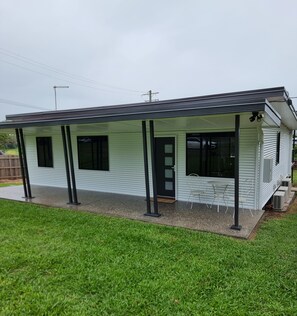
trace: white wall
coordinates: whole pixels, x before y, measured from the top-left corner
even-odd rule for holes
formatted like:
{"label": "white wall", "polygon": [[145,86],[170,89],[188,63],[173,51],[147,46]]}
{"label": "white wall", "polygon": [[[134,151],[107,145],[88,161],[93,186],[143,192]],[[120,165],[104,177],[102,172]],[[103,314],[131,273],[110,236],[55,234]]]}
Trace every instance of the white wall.
{"label": "white wall", "polygon": [[[145,196],[144,176],[142,137],[141,133],[117,133],[117,134],[108,134],[109,158],[109,171],[86,170],[78,169],[77,146],[76,135],[72,136],[73,149],[74,153],[76,178],[78,188],[82,189],[106,192],[126,194],[140,196]],[[79,136],[83,136],[84,134],[80,132]],[[90,135],[88,133],[84,135]]]}
{"label": "white wall", "polygon": [[[54,168],[38,167],[37,159],[36,142],[36,136],[25,136],[25,141],[29,172],[30,180],[31,184],[52,186],[61,187],[67,187],[65,167],[63,152],[63,148],[61,136],[56,134],[52,135],[46,134],[38,134],[37,136],[52,136],[53,156]],[[26,133],[25,129],[23,133]]]}
{"label": "white wall", "polygon": [[[256,163],[257,141],[257,129],[241,129],[240,132],[240,194],[243,196],[249,189],[252,185],[251,193],[248,197],[248,202],[243,206],[247,207],[256,208],[256,202],[254,196],[255,192],[257,167],[255,169]],[[177,188],[178,195],[177,196],[178,200],[182,200],[187,201],[189,196],[190,188],[189,182],[191,183],[186,175],[186,154],[185,150],[186,146],[186,132],[178,133],[178,153]],[[200,197],[206,203],[211,203],[213,199],[213,190],[208,181],[218,180],[222,180],[222,178],[199,177],[196,182],[195,187],[205,191],[205,194]],[[224,179],[230,183],[227,190],[227,197],[226,201],[229,206],[233,206],[234,203],[231,197],[234,195],[234,179]]]}
{"label": "white wall", "polygon": [[[145,189],[143,159],[142,133],[112,133],[108,134],[110,171],[82,170],[78,169],[77,145],[76,137],[86,135],[101,135],[97,133],[83,132],[76,133],[72,131],[72,142],[77,188],[81,189],[141,196],[145,196]],[[248,197],[248,202],[245,207],[255,208],[263,207],[272,194],[279,179],[288,175],[290,171],[289,156],[291,146],[289,130],[282,126],[281,133],[281,146],[280,163],[273,169],[273,182],[264,185],[262,170],[263,158],[271,157],[275,159],[277,129],[264,129],[263,142],[261,146],[261,136],[256,128],[240,130],[240,194],[244,195],[249,189],[246,180],[252,182],[252,190]],[[25,138],[31,184],[61,187],[67,187],[62,141],[60,132],[53,135],[43,134],[37,136],[52,136],[54,168],[37,167],[36,138],[25,133]],[[186,173],[186,132],[203,132],[198,130],[193,131],[179,131],[167,133],[156,133],[156,136],[171,136],[176,138],[176,199],[187,201],[189,194],[189,188]],[[201,177],[197,182],[197,187],[206,190],[203,200],[208,203],[212,202],[213,193],[212,188],[208,181],[216,178]],[[234,179],[227,179],[230,184],[228,190],[229,197],[234,194]],[[233,201],[229,198],[228,205],[233,206]],[[150,177],[151,196],[152,195],[151,176]]]}
{"label": "white wall", "polygon": [[[264,206],[273,194],[280,184],[281,180],[282,179],[291,174],[291,166],[292,140],[292,135],[290,131],[282,125],[280,129],[276,128],[267,128],[263,129],[262,159],[261,159],[262,171],[260,175],[261,190],[260,201],[260,207]],[[263,183],[263,159],[268,158],[273,160],[272,181],[268,183]],[[279,164],[276,165],[276,156],[277,138],[277,134],[280,130],[281,134],[280,145],[280,159]]]}
{"label": "white wall", "polygon": [[[90,135],[89,131],[88,133],[72,134],[72,144],[77,188],[105,192],[118,193],[142,196],[145,196],[143,158],[142,143],[142,135],[139,133],[120,133],[108,135],[109,147],[109,171],[91,170],[84,170],[78,169],[77,142],[76,136]],[[52,136],[53,152],[54,168],[50,168],[38,167],[37,162],[36,141],[34,136],[25,136],[28,161],[28,165],[30,172],[30,180],[32,184],[59,187],[67,187],[65,167],[62,140],[60,134],[50,135],[45,134],[43,135],[38,134],[38,136]],[[91,135],[99,135],[96,132]]]}

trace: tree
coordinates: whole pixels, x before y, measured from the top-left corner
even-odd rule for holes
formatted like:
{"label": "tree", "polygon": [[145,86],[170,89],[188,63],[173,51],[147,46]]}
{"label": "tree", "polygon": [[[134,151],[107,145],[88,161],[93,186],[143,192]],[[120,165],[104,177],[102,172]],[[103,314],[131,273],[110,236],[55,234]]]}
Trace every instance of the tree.
{"label": "tree", "polygon": [[17,146],[16,139],[14,134],[7,133],[3,133],[1,134],[0,135],[0,149],[2,150],[16,148]]}

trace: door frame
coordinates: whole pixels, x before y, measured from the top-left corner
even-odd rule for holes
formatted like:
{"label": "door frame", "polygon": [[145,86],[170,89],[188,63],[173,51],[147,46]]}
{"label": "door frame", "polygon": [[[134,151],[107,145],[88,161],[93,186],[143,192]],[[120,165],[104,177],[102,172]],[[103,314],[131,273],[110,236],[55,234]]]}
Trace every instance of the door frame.
{"label": "door frame", "polygon": [[[175,184],[175,193],[173,198],[176,200],[178,199],[177,181],[178,179],[177,175],[178,169],[178,160],[177,149],[178,151],[177,142],[177,135],[175,134],[162,134],[156,133],[155,135],[155,139],[158,138],[174,138],[175,154],[174,152],[175,162],[174,178]],[[159,196],[162,197],[166,197],[164,196]],[[169,196],[168,198],[170,198]]]}

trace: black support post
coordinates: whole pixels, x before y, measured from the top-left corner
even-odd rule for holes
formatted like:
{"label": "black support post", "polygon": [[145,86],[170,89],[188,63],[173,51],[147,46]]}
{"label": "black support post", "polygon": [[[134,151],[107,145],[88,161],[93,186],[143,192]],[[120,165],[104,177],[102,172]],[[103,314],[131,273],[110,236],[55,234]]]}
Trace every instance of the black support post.
{"label": "black support post", "polygon": [[20,143],[22,152],[23,160],[23,164],[25,176],[27,187],[27,191],[28,195],[27,198],[31,199],[32,198],[33,198],[31,191],[31,188],[29,176],[28,167],[26,153],[25,143],[24,140],[23,131],[21,128],[19,129]]}
{"label": "black support post", "polygon": [[150,197],[149,178],[148,162],[147,143],[147,138],[146,125],[146,121],[142,121],[142,127],[143,145],[143,149],[144,163],[145,181],[146,196],[147,212],[143,215],[151,215],[151,208]]}
{"label": "black support post", "polygon": [[240,225],[239,224],[239,154],[240,134],[240,115],[236,115],[235,118],[235,160],[234,181],[234,188],[235,186],[234,195],[234,202],[235,200],[234,207],[234,223],[231,227],[231,229],[237,230],[241,230],[242,226]]}
{"label": "black support post", "polygon": [[68,194],[69,200],[69,204],[73,204],[72,190],[71,183],[69,167],[69,162],[67,146],[66,135],[65,130],[65,126],[61,126],[61,130],[63,146],[65,162],[66,175],[67,181]]}
{"label": "black support post", "polygon": [[294,165],[295,161],[294,157],[295,149],[296,141],[295,143],[296,134],[296,130],[294,130],[293,135],[293,143],[292,156],[292,160],[291,175],[291,181],[293,184],[294,178],[294,167],[295,167]]}
{"label": "black support post", "polygon": [[81,204],[78,201],[77,196],[77,192],[75,176],[74,166],[72,148],[71,136],[70,127],[68,126],[66,126],[66,131],[68,147],[69,155],[69,161],[71,177],[72,182],[73,196],[73,204],[77,205]]}
{"label": "black support post", "polygon": [[19,158],[20,162],[21,171],[23,186],[25,198],[28,198],[27,184],[26,182],[24,166],[23,156],[21,143],[20,140],[19,130],[17,129],[15,129],[17,142],[19,154]]}
{"label": "black support post", "polygon": [[152,175],[153,193],[154,209],[154,213],[151,213],[150,216],[153,216],[158,217],[161,215],[158,213],[158,209],[157,190],[157,179],[155,161],[155,146],[154,127],[154,121],[152,120],[149,121],[150,127],[150,135],[151,151],[151,155]]}

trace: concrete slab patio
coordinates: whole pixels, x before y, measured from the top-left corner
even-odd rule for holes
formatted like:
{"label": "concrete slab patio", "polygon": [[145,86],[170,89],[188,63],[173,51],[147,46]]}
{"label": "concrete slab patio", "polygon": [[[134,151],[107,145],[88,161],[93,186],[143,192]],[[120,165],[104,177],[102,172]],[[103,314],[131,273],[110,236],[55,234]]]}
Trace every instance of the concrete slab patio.
{"label": "concrete slab patio", "polygon": [[210,208],[203,204],[194,204],[192,210],[187,202],[176,202],[172,204],[159,203],[159,213],[163,216],[157,217],[152,217],[144,216],[146,209],[146,200],[142,197],[82,190],[78,190],[78,199],[81,204],[79,206],[67,205],[68,200],[67,189],[32,185],[32,193],[35,198],[27,202],[23,197],[24,195],[22,186],[0,187],[0,198],[50,206],[59,207],[73,210],[86,211],[101,214],[126,218],[165,225],[180,227],[209,232],[242,238],[248,238],[265,211],[261,210],[253,211],[253,217],[249,211],[240,209],[239,217],[239,221],[242,226],[240,231],[229,229],[233,222],[233,210],[231,207],[225,214],[225,207],[220,207],[220,211],[218,214],[216,205]]}

